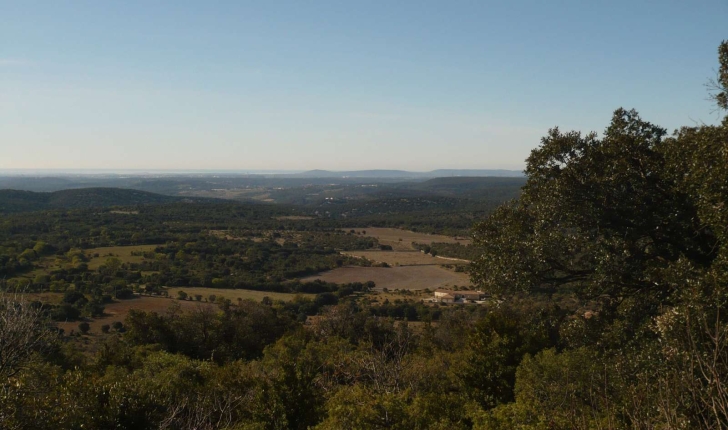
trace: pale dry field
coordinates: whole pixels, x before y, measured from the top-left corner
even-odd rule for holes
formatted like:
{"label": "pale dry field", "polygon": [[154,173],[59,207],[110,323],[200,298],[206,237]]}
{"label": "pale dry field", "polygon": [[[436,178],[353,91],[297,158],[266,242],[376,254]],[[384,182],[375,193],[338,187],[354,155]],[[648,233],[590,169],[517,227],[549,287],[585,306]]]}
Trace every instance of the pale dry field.
{"label": "pale dry field", "polygon": [[318,279],[328,282],[341,283],[362,282],[373,281],[376,285],[376,291],[385,288],[391,290],[396,289],[415,290],[445,288],[450,288],[456,286],[470,286],[470,280],[468,275],[464,273],[459,273],[436,266],[421,266],[405,266],[385,268],[379,267],[347,267],[339,268],[313,276],[303,278],[302,281],[312,281]]}
{"label": "pale dry field", "polygon": [[211,294],[218,297],[223,297],[230,300],[235,304],[239,298],[244,300],[249,299],[256,301],[260,301],[266,296],[273,300],[291,301],[298,295],[304,297],[313,297],[313,294],[306,294],[284,293],[260,291],[240,289],[227,289],[196,287],[171,287],[167,289],[170,297],[176,297],[178,291],[183,291],[193,297],[197,294],[203,295],[203,300],[208,298]]}
{"label": "pale dry field", "polygon": [[[380,244],[392,246],[393,250],[398,251],[410,251],[416,249],[412,246],[412,242],[424,244],[430,244],[434,242],[441,243],[459,243],[463,245],[467,245],[471,244],[471,240],[467,238],[456,238],[448,236],[427,234],[392,228],[357,228],[353,229],[358,233],[365,231],[365,236],[376,237]],[[352,229],[344,229],[342,230],[348,231]]]}
{"label": "pale dry field", "polygon": [[430,265],[460,265],[467,264],[467,261],[461,260],[451,260],[434,257],[428,254],[425,254],[419,251],[348,251],[341,254],[367,259],[374,262],[384,262],[391,266]]}

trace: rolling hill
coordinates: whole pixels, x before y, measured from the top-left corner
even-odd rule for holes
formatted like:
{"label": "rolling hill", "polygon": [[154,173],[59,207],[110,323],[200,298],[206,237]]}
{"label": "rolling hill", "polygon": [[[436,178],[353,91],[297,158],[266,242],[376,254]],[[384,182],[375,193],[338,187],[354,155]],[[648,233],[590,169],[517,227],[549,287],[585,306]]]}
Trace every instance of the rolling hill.
{"label": "rolling hill", "polygon": [[190,199],[181,197],[167,196],[143,191],[117,188],[84,188],[80,189],[71,189],[52,192],[35,192],[5,189],[0,191],[0,213],[12,213],[56,209],[72,209],[96,207],[127,206],[157,204],[194,200],[206,200],[208,199],[196,198]]}
{"label": "rolling hill", "polygon": [[420,179],[446,177],[523,177],[523,172],[514,170],[490,169],[440,169],[427,172],[416,172],[400,170],[373,170],[339,171],[315,170],[295,174],[283,175],[277,175],[282,176],[302,178],[389,178],[412,179]]}

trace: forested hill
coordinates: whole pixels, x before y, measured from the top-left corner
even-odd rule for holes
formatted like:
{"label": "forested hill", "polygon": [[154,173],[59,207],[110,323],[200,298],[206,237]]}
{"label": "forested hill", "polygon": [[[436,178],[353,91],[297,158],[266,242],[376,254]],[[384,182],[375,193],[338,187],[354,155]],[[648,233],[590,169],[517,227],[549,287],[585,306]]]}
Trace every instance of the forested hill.
{"label": "forested hill", "polygon": [[[0,191],[0,213],[14,213],[53,209],[68,209],[117,206],[126,206],[148,204],[161,204],[189,200],[181,197],[167,196],[143,191],[117,188],[84,188],[82,189],[72,189],[53,192],[35,192],[5,189]],[[208,199],[196,198],[192,200],[210,200]]]}
{"label": "forested hill", "polygon": [[518,196],[521,188],[526,182],[526,177],[442,177],[432,179],[412,185],[411,188],[428,191],[442,195],[446,195],[475,198],[488,197],[502,201],[509,200]]}

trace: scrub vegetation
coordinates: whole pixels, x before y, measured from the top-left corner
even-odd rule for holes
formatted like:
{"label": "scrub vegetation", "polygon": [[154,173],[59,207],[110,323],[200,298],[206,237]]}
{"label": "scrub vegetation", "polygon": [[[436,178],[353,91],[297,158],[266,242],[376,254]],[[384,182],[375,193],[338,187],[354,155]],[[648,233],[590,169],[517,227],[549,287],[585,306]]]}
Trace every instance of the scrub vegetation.
{"label": "scrub vegetation", "polygon": [[[342,187],[327,189],[266,191],[275,204],[196,199],[113,201],[120,193],[99,199],[104,204],[56,207],[32,194],[15,194],[3,203],[0,240],[0,428],[25,429],[720,429],[728,426],[728,116],[718,125],[686,126],[671,134],[631,110],[617,109],[601,136],[553,128],[530,155],[520,192],[508,192],[509,180],[491,180],[492,194],[479,181],[463,179],[385,187],[386,193],[346,195]],[[426,302],[437,273],[460,276],[489,297],[484,303],[455,305]],[[442,256],[472,261],[466,264],[390,266],[370,255],[409,251],[429,260]],[[719,46],[720,70],[710,93],[722,115],[728,108],[728,41]],[[392,278],[408,271],[419,274],[422,280]],[[328,190],[332,196],[306,196]],[[336,277],[345,271],[362,277]]]}

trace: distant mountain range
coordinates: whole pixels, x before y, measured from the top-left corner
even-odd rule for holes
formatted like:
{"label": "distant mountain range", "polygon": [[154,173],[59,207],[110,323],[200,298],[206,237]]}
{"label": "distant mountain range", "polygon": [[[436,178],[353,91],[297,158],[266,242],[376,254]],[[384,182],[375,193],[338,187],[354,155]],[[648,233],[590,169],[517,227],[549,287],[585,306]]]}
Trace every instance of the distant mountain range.
{"label": "distant mountain range", "polygon": [[279,177],[302,178],[387,178],[420,179],[446,177],[524,177],[523,171],[496,169],[439,169],[426,172],[416,172],[400,170],[368,170],[346,171],[313,170],[300,173],[290,174],[274,175]]}

